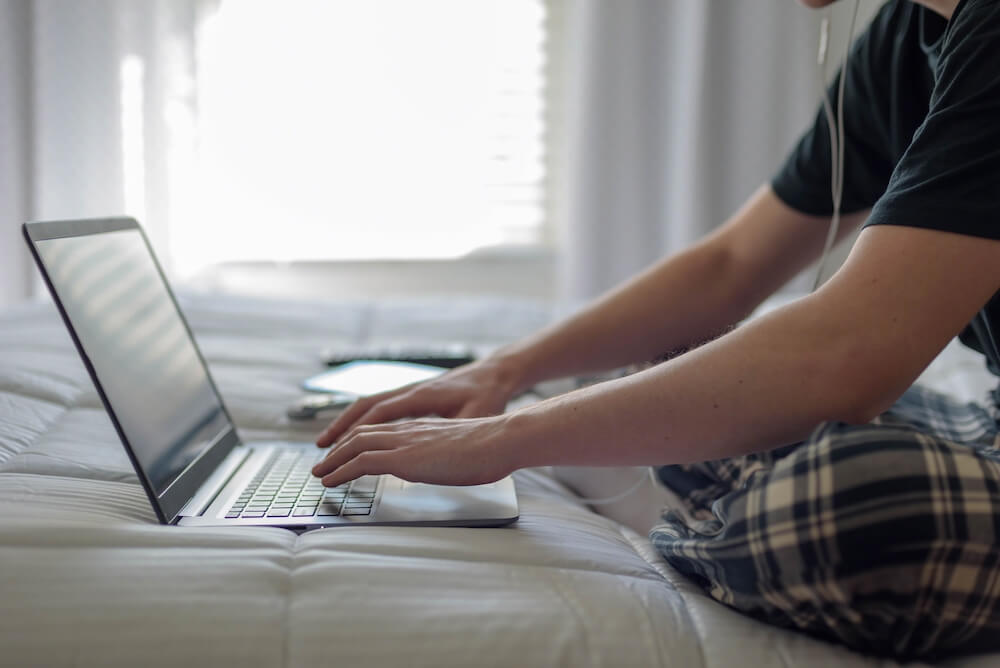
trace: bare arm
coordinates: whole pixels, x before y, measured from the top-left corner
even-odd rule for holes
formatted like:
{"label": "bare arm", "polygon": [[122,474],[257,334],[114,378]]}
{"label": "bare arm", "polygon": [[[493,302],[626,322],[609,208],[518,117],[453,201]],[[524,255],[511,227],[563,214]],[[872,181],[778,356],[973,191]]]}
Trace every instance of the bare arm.
{"label": "bare arm", "polygon": [[688,462],[742,454],[799,440],[824,419],[863,423],[889,407],[1000,286],[1000,242],[918,228],[882,226],[864,230],[846,266],[823,289],[781,310],[753,322],[692,353],[638,375],[559,398],[512,416],[514,433],[545,434],[552,438],[526,438],[536,446],[524,449],[515,460],[518,467],[537,463],[620,464]]}
{"label": "bare arm", "polygon": [[[819,255],[826,237],[828,219],[799,213],[781,202],[767,185],[762,187],[719,229],[689,249],[660,262],[603,297],[578,314],[500,352],[506,363],[515,369],[521,389],[544,380],[649,361],[665,353],[705,341],[746,317],[760,302],[786,283]],[[863,216],[855,215],[846,218],[840,236],[848,233],[859,224]]]}
{"label": "bare arm", "polygon": [[361,426],[347,435],[315,471],[331,486],[365,473],[392,473],[405,479],[454,484],[486,483],[524,466],[556,464],[598,465],[671,463],[720,458],[768,448],[801,439],[822,420],[867,421],[891,404],[1000,286],[1000,242],[921,228],[878,226],[863,231],[846,265],[819,291],[742,327],[690,353],[633,376],[564,395],[506,415],[468,420],[420,420],[408,423]]}
{"label": "bare arm", "polygon": [[[459,369],[424,384],[359,400],[335,421],[316,439],[321,448],[330,445],[353,427],[428,414],[464,418],[501,413],[510,397],[540,381],[648,361],[665,353],[707,340],[743,318],[758,304],[818,256],[824,243],[828,220],[799,213],[782,203],[767,186],[763,186],[720,229],[688,250],[660,262],[568,320],[555,325],[480,362]],[[841,234],[849,233],[861,219],[858,215],[845,219]]]}

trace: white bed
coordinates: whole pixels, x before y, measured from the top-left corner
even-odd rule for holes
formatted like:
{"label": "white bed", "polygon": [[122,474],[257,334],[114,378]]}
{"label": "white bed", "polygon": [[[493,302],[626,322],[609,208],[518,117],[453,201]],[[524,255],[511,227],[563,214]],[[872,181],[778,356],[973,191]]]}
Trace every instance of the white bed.
{"label": "white bed", "polygon": [[[49,303],[23,304],[0,315],[0,645],[0,666],[300,666],[335,665],[375,667],[424,666],[858,666],[893,665],[747,619],[700,594],[659,559],[645,536],[612,519],[593,513],[545,470],[516,473],[522,519],[503,529],[343,527],[298,535],[278,528],[194,529],[159,526],[59,318]],[[410,301],[380,304],[290,304],[241,298],[188,295],[181,300],[228,405],[245,438],[310,439],[320,424],[291,425],[283,413],[303,377],[319,369],[318,350],[336,342],[455,339],[487,346],[528,332],[548,320],[548,311],[538,304],[487,299]],[[935,381],[975,397],[989,382],[976,359],[949,350],[955,357],[930,373]],[[608,491],[620,482],[592,472],[565,476],[594,494]],[[607,512],[639,527],[645,521],[638,495]],[[950,666],[997,666],[1000,656],[987,656],[951,661]]]}

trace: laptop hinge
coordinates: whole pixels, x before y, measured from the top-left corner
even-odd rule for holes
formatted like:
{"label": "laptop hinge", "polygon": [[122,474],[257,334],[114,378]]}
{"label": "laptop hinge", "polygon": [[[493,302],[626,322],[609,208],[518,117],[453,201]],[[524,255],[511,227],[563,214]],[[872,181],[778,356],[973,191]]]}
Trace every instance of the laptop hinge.
{"label": "laptop hinge", "polygon": [[236,446],[203,483],[196,493],[182,508],[178,513],[178,518],[184,516],[200,516],[221,491],[240,467],[252,453],[252,449],[244,446]]}

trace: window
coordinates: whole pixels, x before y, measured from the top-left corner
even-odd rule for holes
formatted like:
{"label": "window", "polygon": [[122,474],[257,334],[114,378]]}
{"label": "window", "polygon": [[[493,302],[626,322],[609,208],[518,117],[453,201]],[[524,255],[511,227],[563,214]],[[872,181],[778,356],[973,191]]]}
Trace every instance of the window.
{"label": "window", "polygon": [[543,0],[227,0],[202,24],[197,58],[197,154],[192,181],[197,184],[171,225],[171,252],[180,273],[223,261],[430,258],[456,257],[493,244],[533,244],[543,241],[544,184],[543,123],[545,12]]}

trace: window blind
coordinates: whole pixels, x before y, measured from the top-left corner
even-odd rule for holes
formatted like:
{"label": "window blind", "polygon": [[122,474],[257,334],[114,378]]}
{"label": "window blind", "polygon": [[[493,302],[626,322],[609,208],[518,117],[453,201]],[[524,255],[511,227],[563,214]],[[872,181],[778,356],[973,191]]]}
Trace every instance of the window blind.
{"label": "window blind", "polygon": [[171,245],[176,267],[182,272],[225,261],[447,258],[496,244],[536,244],[544,239],[544,190],[545,4],[541,0],[226,0],[203,23],[198,39],[196,90],[197,155],[188,215],[172,222]]}

